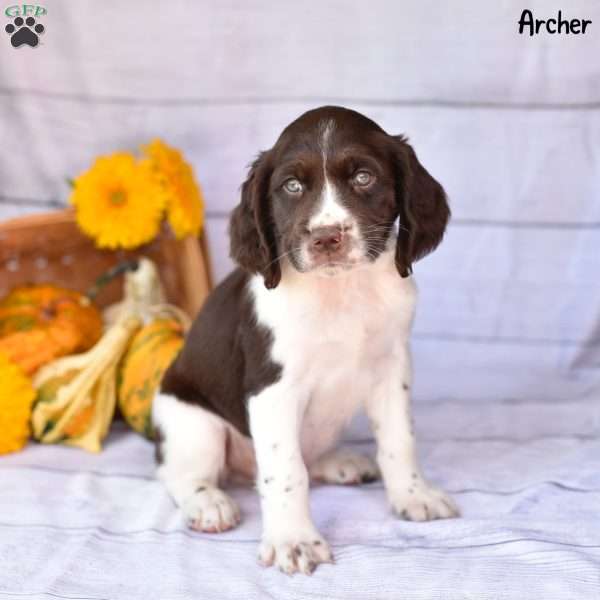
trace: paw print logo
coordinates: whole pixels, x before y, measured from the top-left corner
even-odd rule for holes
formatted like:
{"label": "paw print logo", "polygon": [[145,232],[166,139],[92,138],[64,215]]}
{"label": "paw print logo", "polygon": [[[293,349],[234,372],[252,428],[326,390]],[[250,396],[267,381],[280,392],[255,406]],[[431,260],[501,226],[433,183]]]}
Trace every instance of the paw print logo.
{"label": "paw print logo", "polygon": [[13,24],[7,24],[5,28],[6,33],[12,36],[10,39],[12,46],[16,48],[24,44],[33,47],[37,46],[39,42],[39,34],[42,34],[46,30],[42,24],[36,24],[34,17],[27,17],[25,20],[21,17],[16,17],[13,22]]}

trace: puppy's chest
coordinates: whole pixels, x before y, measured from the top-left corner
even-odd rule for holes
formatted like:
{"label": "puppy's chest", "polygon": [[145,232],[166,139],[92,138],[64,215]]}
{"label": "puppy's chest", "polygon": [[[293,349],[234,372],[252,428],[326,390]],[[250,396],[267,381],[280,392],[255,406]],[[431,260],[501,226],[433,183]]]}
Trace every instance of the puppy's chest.
{"label": "puppy's chest", "polygon": [[329,281],[318,281],[283,284],[272,293],[264,292],[262,287],[255,286],[257,320],[268,328],[272,336],[271,358],[282,366],[282,377],[288,381],[291,396],[290,402],[301,402],[305,408],[301,435],[304,458],[309,462],[330,447],[371,389],[383,357],[390,354],[395,344],[408,334],[414,303],[414,288],[412,282],[400,279],[393,270],[356,274],[351,278]]}
{"label": "puppy's chest", "polygon": [[342,289],[334,288],[321,290],[317,293],[291,298],[282,312],[286,316],[273,326],[274,343],[273,356],[283,360],[285,367],[295,365],[303,369],[318,369],[351,368],[357,361],[368,360],[371,355],[376,354],[384,347],[393,341],[393,334],[401,325],[398,310],[402,302],[400,293],[385,297],[379,288],[366,288]]}
{"label": "puppy's chest", "polygon": [[289,371],[297,382],[297,389],[307,403],[302,426],[301,441],[304,457],[308,464],[330,448],[361,405],[370,388],[378,354],[391,344],[391,335],[386,327],[391,325],[390,318],[383,306],[368,305],[376,299],[366,295],[346,298],[351,302],[341,304],[336,308],[324,306],[317,314],[312,313],[305,316],[304,322],[307,327],[295,332],[290,337]]}
{"label": "puppy's chest", "polygon": [[281,338],[282,346],[286,344],[291,363],[317,371],[341,369],[349,369],[368,358],[378,346],[386,343],[388,336],[385,325],[391,325],[380,311],[357,298],[356,304],[347,304],[334,308],[325,306],[303,314],[298,320],[298,326],[282,333]]}

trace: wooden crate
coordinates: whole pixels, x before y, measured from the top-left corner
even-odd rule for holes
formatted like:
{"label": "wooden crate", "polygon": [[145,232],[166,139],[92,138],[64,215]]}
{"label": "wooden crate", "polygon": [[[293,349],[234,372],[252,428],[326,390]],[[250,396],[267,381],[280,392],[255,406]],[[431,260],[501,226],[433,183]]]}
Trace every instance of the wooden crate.
{"label": "wooden crate", "polygon": [[[0,223],[0,297],[6,295],[17,284],[49,282],[83,292],[87,290],[99,276],[123,259],[144,255],[153,260],[157,265],[169,302],[177,305],[193,318],[213,286],[205,237],[195,238],[191,237],[178,241],[165,229],[153,242],[133,251],[113,251],[97,249],[92,241],[78,230],[72,209],[50,213],[27,216]],[[107,286],[97,298],[97,303],[101,308],[122,298],[122,277]]]}

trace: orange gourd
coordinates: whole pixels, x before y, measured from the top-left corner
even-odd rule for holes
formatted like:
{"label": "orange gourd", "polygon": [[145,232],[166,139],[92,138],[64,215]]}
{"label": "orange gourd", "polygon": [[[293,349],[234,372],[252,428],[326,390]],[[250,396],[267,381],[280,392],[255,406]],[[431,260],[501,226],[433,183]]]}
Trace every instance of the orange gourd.
{"label": "orange gourd", "polygon": [[88,350],[97,342],[102,333],[102,320],[99,311],[92,305],[87,297],[77,292],[48,284],[18,286],[0,301],[0,351],[27,373],[31,375],[40,367],[59,357]]}

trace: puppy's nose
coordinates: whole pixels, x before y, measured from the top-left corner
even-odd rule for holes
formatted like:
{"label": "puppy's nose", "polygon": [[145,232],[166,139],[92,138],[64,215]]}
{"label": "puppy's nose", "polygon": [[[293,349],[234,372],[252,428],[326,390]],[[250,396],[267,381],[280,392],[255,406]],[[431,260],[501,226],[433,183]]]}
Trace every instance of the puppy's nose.
{"label": "puppy's nose", "polygon": [[314,229],[311,236],[311,243],[312,249],[316,252],[333,252],[339,249],[341,245],[343,234],[341,227],[337,226],[325,226]]}

